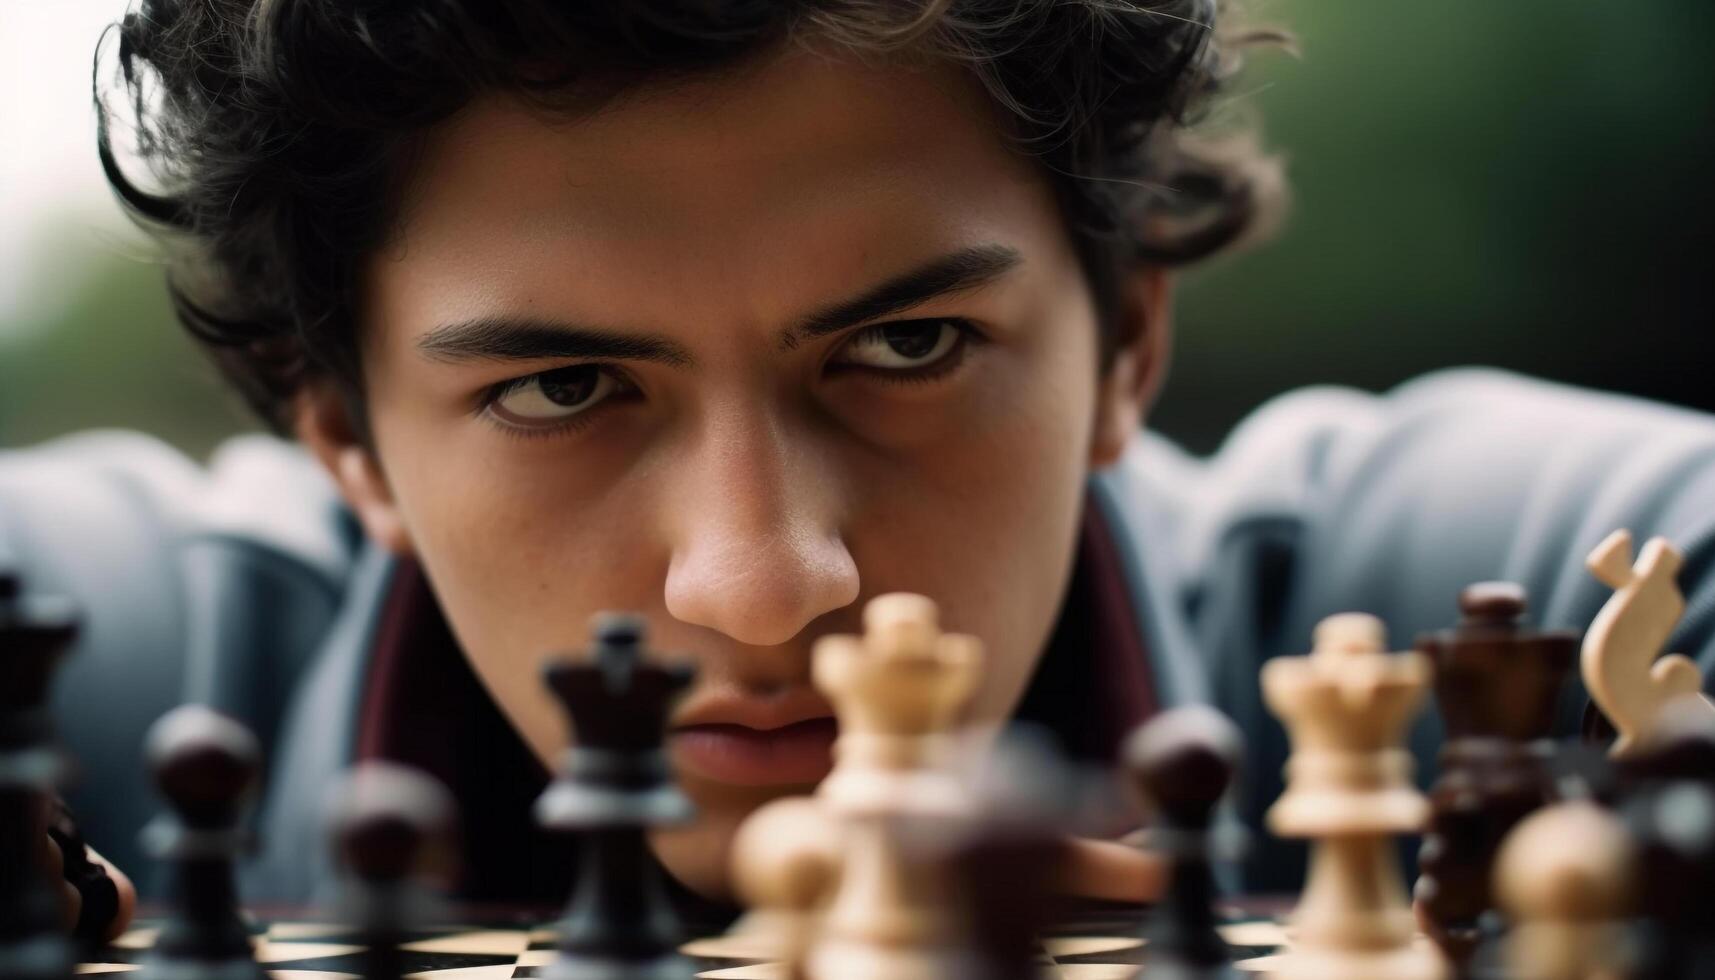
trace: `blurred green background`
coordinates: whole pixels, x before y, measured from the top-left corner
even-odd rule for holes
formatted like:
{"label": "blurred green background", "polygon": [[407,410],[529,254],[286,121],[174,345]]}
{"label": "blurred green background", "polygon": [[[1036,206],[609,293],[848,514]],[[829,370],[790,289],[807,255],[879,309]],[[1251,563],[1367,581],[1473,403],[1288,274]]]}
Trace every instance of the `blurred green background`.
{"label": "blurred green background", "polygon": [[[1715,4],[1707,0],[1527,0],[1421,3],[1277,0],[1255,11],[1260,20],[1288,26],[1298,36],[1302,59],[1263,53],[1252,64],[1222,113],[1259,118],[1269,145],[1286,155],[1295,201],[1284,230],[1272,243],[1192,272],[1182,284],[1174,370],[1153,424],[1198,450],[1210,450],[1240,417],[1273,394],[1305,384],[1338,383],[1379,390],[1438,366],[1483,364],[1715,410],[1710,331],[1715,89],[1708,53],[1715,36]],[[118,425],[152,431],[198,455],[249,420],[172,322],[157,267],[99,197],[84,197],[64,215],[6,231],[16,238],[0,314],[0,445],[16,445],[91,426]],[[96,30],[70,39],[83,83]],[[7,146],[13,169],[38,166],[28,139]],[[29,25],[3,13],[0,28],[12,37]],[[86,164],[93,174],[93,144],[84,125]],[[109,19],[124,5],[104,3]]]}

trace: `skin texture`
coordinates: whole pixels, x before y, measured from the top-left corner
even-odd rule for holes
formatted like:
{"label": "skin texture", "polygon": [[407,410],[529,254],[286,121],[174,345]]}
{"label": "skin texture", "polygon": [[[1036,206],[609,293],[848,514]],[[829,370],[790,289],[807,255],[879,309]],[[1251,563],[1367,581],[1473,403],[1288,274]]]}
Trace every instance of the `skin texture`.
{"label": "skin texture", "polygon": [[[647,617],[654,646],[694,657],[700,678],[679,717],[726,697],[791,713],[827,710],[809,686],[809,648],[825,633],[858,631],[862,603],[883,591],[916,590],[938,601],[946,627],[982,637],[991,659],[973,711],[977,720],[1001,720],[1014,708],[1050,632],[1067,583],[1087,473],[1117,457],[1159,381],[1166,338],[1166,279],[1140,268],[1124,289],[1124,345],[1108,370],[1099,369],[1094,305],[1047,184],[1033,162],[1006,147],[983,92],[954,66],[883,67],[787,49],[723,75],[634,92],[600,112],[570,121],[544,117],[500,96],[485,98],[427,135],[407,181],[396,235],[363,269],[363,364],[373,452],[358,441],[331,387],[311,387],[298,399],[298,436],[320,457],[376,541],[420,560],[475,671],[534,751],[548,760],[568,737],[537,676],[543,654],[581,645],[593,612],[627,608]],[[434,358],[419,346],[438,326],[470,318],[527,316],[671,342],[687,364],[605,359],[624,386],[563,430],[518,436],[482,400],[492,385],[580,361]],[[1021,260],[994,280],[831,336],[783,340],[799,319],[946,253],[974,246],[1003,246]],[[697,825],[655,839],[665,865],[692,888],[725,895],[726,850],[736,824],[760,802],[809,785],[734,786],[680,765],[680,780],[703,814]],[[907,378],[864,360],[879,346],[854,347],[867,325],[956,317],[978,336],[931,376]],[[1136,893],[1157,888],[1149,871],[1097,848],[1083,891]]]}

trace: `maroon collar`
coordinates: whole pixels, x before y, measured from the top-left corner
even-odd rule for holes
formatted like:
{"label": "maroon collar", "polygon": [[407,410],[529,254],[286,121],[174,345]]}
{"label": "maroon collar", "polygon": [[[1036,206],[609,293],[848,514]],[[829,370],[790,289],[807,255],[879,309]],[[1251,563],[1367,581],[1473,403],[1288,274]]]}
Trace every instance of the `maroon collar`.
{"label": "maroon collar", "polygon": [[[446,782],[462,805],[465,860],[459,894],[471,901],[551,903],[562,902],[568,853],[558,842],[536,831],[530,817],[534,800],[546,784],[548,774],[501,713],[464,658],[417,563],[401,560],[386,596],[374,642],[358,727],[357,758],[388,759],[419,767]],[[1157,710],[1142,637],[1112,532],[1093,500],[1085,509],[1073,572],[1058,623],[1015,717],[1053,730],[1070,756],[1093,762],[1110,762],[1123,734]]]}
{"label": "maroon collar", "polygon": [[1039,724],[1056,734],[1064,751],[1075,758],[1099,764],[1111,763],[1125,734],[1156,712],[1158,706],[1146,650],[1119,551],[1105,516],[1093,499],[1085,507],[1071,579],[1053,634],[1014,718]]}

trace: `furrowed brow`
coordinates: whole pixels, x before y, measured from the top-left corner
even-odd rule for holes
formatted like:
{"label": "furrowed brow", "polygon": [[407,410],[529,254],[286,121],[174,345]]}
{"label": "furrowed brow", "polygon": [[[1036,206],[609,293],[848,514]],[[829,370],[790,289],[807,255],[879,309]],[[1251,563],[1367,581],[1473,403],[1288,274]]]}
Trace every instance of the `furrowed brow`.
{"label": "furrowed brow", "polygon": [[673,366],[687,366],[693,362],[689,351],[675,342],[655,336],[622,334],[605,330],[580,327],[566,322],[512,317],[486,317],[438,326],[420,338],[415,346],[429,359],[452,363],[471,361],[520,361],[553,359],[625,360],[657,362]]}
{"label": "furrowed brow", "polygon": [[972,289],[992,282],[1022,263],[1022,254],[1011,246],[984,243],[943,256],[888,280],[853,298],[839,302],[807,316],[782,335],[782,347],[791,348],[801,341],[828,335],[849,327],[897,313],[935,298]]}

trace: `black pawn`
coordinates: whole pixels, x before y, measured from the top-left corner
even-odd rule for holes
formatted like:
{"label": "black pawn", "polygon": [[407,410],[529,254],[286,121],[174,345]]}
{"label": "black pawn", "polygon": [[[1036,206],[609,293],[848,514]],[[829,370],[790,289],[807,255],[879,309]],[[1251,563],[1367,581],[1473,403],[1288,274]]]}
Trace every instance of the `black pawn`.
{"label": "black pawn", "polygon": [[47,696],[54,668],[76,634],[78,618],[70,600],[24,595],[18,575],[10,568],[0,565],[0,977],[16,980],[55,980],[72,974],[73,953],[61,920],[59,888],[44,863],[49,802],[66,766],[53,740]]}
{"label": "black pawn", "polygon": [[1170,862],[1168,887],[1145,928],[1146,975],[1161,980],[1232,980],[1240,975],[1231,964],[1228,945],[1220,935],[1214,905],[1216,894],[1211,859],[1215,837],[1213,826],[1216,807],[1232,782],[1241,755],[1241,734],[1226,717],[1210,707],[1195,705],[1169,710],[1142,726],[1126,743],[1125,762],[1144,797],[1152,804],[1159,819],[1151,834],[1151,845]]}
{"label": "black pawn", "polygon": [[249,850],[251,841],[242,824],[244,809],[257,787],[261,754],[252,734],[237,722],[201,705],[186,705],[169,712],[156,722],[146,738],[146,756],[159,790],[171,810],[144,829],[144,846],[154,856],[169,863],[169,914],[141,974],[143,980],[261,980],[267,975],[255,961],[234,882],[234,860]]}
{"label": "black pawn", "polygon": [[456,812],[451,798],[439,783],[421,772],[391,763],[371,762],[360,765],[337,787],[330,806],[329,828],[342,878],[340,918],[354,926],[362,949],[360,975],[366,980],[399,980],[405,973],[400,945],[412,929],[427,918],[428,899],[419,882],[427,875],[450,870],[451,844],[456,828]]}
{"label": "black pawn", "polygon": [[684,822],[692,816],[690,803],[671,780],[663,733],[673,703],[693,680],[690,664],[658,662],[643,655],[644,622],[630,615],[604,614],[594,622],[594,649],[581,660],[553,660],[544,667],[544,681],[566,711],[574,736],[555,777],[536,805],[537,820],[548,829],[578,835],[578,871],[570,906],[558,926],[557,956],[542,975],[553,980],[646,980],[691,977],[692,965],[676,951],[683,931],[664,891],[661,873],[647,844],[648,829]]}

